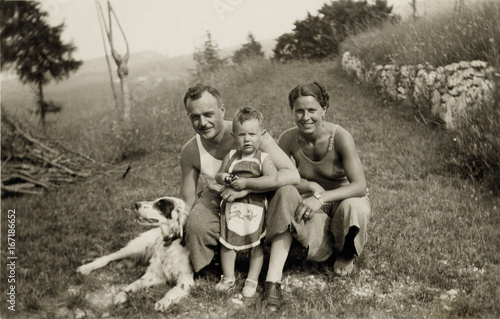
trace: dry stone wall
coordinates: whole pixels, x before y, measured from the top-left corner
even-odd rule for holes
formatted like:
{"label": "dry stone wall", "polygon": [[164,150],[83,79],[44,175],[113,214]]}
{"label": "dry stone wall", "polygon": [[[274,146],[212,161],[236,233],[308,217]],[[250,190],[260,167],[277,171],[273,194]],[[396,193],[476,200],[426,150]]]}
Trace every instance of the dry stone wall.
{"label": "dry stone wall", "polygon": [[342,57],[342,68],[361,82],[376,86],[383,95],[398,101],[411,101],[420,108],[429,110],[432,116],[443,121],[447,128],[453,128],[459,116],[466,116],[468,111],[477,108],[483,103],[493,103],[493,92],[495,69],[482,61],[461,62],[435,68],[428,64],[398,66],[394,65],[373,65],[368,68],[356,57],[345,51]]}

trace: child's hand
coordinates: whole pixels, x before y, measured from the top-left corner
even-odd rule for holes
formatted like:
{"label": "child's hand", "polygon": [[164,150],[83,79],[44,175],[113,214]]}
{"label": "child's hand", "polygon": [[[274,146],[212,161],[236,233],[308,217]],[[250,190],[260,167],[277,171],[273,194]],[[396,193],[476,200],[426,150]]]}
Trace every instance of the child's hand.
{"label": "child's hand", "polygon": [[232,188],[238,191],[245,189],[247,186],[247,179],[245,178],[238,178],[234,180],[233,180],[230,185]]}

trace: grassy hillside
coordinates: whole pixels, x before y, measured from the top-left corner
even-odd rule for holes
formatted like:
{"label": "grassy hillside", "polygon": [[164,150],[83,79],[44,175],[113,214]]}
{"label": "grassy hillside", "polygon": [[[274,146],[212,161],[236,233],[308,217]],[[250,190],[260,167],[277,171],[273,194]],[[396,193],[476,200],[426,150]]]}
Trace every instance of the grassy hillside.
{"label": "grassy hillside", "polygon": [[[291,259],[284,273],[285,305],[281,315],[285,318],[459,318],[492,318],[500,316],[500,256],[497,248],[500,243],[500,200],[472,182],[461,179],[448,170],[447,146],[453,138],[440,129],[421,125],[395,105],[383,105],[368,91],[348,81],[335,62],[277,65],[264,62],[242,68],[224,71],[209,82],[220,89],[230,118],[239,106],[252,105],[263,112],[267,129],[275,138],[293,123],[287,103],[287,93],[300,82],[317,80],[326,85],[332,99],[327,119],[339,124],[352,133],[365,169],[373,205],[368,244],[353,275],[347,278],[334,277],[331,265],[311,263]],[[154,304],[170,286],[164,285],[134,294],[124,308],[115,308],[110,304],[113,294],[142,275],[146,266],[129,267],[127,263],[115,263],[86,277],[75,274],[75,270],[85,259],[98,257],[118,249],[144,229],[134,223],[132,214],[123,210],[137,201],[177,194],[180,180],[179,153],[182,146],[194,133],[185,115],[181,99],[188,83],[162,83],[156,88],[148,89],[148,93],[134,109],[134,128],[124,140],[116,141],[108,122],[114,118],[110,111],[75,118],[52,129],[67,145],[99,159],[116,163],[117,171],[97,176],[77,185],[69,185],[39,197],[10,197],[2,200],[2,215],[9,209],[16,209],[16,252],[19,257],[17,272],[17,314],[8,312],[2,302],[2,314],[19,318],[70,318],[83,311],[88,318],[105,316],[117,318],[165,318],[152,310]],[[262,318],[260,299],[246,301],[242,306],[231,303],[232,294],[215,293],[214,288],[221,270],[215,267],[199,276],[190,297],[172,309],[168,316],[178,318]],[[246,261],[241,257],[238,266],[238,288],[242,287]],[[121,178],[127,165],[132,166],[128,176]],[[1,283],[7,283],[6,272],[1,273]],[[4,262],[7,254],[5,249],[0,252]],[[2,233],[6,232],[6,223],[2,223]],[[83,104],[85,113],[91,107]],[[128,147],[124,153],[120,146]]]}

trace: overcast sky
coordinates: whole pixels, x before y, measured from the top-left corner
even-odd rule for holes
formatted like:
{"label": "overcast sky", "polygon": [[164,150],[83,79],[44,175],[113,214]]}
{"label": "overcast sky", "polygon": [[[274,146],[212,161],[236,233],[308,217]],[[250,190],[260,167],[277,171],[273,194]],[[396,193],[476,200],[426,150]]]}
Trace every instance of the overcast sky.
{"label": "overcast sky", "polygon": [[[315,15],[325,2],[330,4],[330,0],[118,0],[111,0],[111,4],[124,30],[131,52],[153,51],[170,56],[174,56],[192,53],[195,46],[202,46],[207,29],[221,48],[245,43],[248,33],[252,32],[257,40],[275,39],[284,33],[292,31],[294,22],[305,17],[308,11]],[[63,36],[64,41],[72,41],[77,47],[76,58],[85,60],[105,55],[95,1],[89,0],[43,0],[43,7],[49,14],[49,24],[55,25],[64,21],[66,26]],[[417,0],[420,12],[431,11],[443,7],[448,7],[457,0]],[[388,0],[389,4],[394,5],[394,11],[404,16],[410,13],[410,0]],[[113,26],[119,53],[124,52],[119,29]],[[107,10],[106,1],[100,0],[103,10]],[[464,0],[468,2],[475,0]]]}

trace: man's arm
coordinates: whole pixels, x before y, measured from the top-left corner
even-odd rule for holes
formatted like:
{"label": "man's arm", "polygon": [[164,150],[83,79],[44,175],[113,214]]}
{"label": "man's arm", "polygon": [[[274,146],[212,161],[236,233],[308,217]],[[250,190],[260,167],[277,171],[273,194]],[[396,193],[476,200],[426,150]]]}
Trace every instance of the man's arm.
{"label": "man's arm", "polygon": [[226,155],[223,159],[221,166],[218,172],[215,177],[216,182],[222,185],[226,185],[225,184],[224,178],[230,174],[227,173],[229,161],[229,154],[226,154]]}
{"label": "man's arm", "polygon": [[263,137],[260,146],[260,150],[269,154],[271,157],[278,171],[277,188],[285,185],[292,185],[296,184],[300,182],[300,176],[296,168],[292,162],[290,158],[278,145],[270,135],[267,132]]}
{"label": "man's arm", "polygon": [[198,182],[199,174],[199,165],[197,166],[199,159],[198,149],[194,138],[185,144],[181,152],[180,161],[181,171],[181,175],[180,198],[186,203],[186,207],[187,211],[190,211],[195,202],[196,196],[196,191]]}

